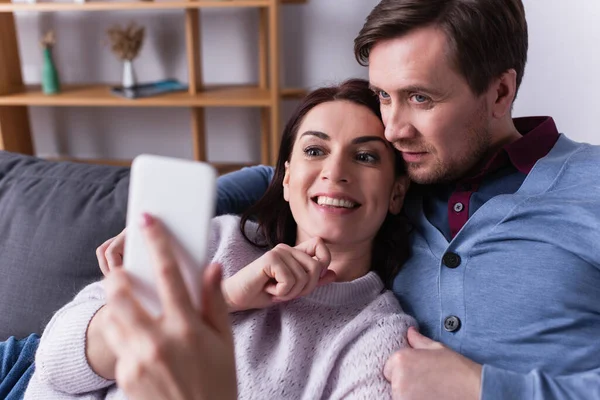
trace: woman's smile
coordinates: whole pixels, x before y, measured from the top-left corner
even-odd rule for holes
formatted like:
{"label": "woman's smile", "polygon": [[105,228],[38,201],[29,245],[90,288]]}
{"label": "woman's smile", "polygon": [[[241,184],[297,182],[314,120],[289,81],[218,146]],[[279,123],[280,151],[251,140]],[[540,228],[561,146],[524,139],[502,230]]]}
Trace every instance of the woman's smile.
{"label": "woman's smile", "polygon": [[320,193],[311,197],[311,200],[319,212],[338,215],[347,215],[352,213],[359,209],[361,205],[357,200],[343,193]]}

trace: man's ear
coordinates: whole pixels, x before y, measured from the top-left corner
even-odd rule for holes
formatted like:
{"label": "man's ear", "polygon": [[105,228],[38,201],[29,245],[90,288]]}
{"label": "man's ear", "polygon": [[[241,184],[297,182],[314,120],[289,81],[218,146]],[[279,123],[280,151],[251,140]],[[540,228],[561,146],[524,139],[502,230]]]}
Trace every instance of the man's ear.
{"label": "man's ear", "polygon": [[283,192],[284,198],[288,203],[289,201],[289,180],[290,176],[289,175],[289,170],[290,164],[287,160],[285,163],[285,173],[283,181]]}
{"label": "man's ear", "polygon": [[408,176],[401,176],[396,178],[391,195],[389,207],[389,212],[395,215],[399,214],[403,207],[406,193],[410,185],[410,180]]}
{"label": "man's ear", "polygon": [[510,69],[502,74],[491,86],[492,94],[493,98],[492,113],[495,118],[503,118],[506,114],[511,112],[511,108],[516,96],[517,86],[516,82],[517,74],[514,69]]}

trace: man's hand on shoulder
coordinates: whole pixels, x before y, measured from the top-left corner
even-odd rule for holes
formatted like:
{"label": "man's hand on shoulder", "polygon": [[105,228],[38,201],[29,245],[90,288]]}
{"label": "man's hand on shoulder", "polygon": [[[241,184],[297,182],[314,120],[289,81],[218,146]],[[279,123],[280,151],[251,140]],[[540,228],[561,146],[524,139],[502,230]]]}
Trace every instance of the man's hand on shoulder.
{"label": "man's hand on shoulder", "polygon": [[408,332],[408,340],[411,347],[399,351],[393,354],[386,363],[384,370],[385,377],[392,385],[393,398],[399,400],[426,399],[444,399],[479,400],[481,393],[481,380],[482,366],[436,342],[420,334],[415,328],[411,327]]}

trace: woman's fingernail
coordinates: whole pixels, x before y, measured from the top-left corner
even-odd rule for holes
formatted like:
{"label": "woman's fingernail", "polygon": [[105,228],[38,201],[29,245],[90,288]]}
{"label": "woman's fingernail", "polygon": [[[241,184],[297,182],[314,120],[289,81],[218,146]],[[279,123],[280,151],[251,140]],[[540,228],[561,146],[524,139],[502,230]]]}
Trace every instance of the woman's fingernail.
{"label": "woman's fingernail", "polygon": [[143,213],[142,216],[142,227],[147,227],[151,226],[154,222],[155,221],[153,217],[149,214],[147,213]]}

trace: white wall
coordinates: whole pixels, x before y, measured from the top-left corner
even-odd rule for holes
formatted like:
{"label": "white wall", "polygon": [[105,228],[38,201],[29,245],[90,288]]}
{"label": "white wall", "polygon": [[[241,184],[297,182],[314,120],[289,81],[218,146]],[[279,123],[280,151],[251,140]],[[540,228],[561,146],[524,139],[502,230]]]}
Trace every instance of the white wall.
{"label": "white wall", "polygon": [[522,87],[515,105],[515,116],[534,115],[550,115],[554,117],[560,131],[576,140],[600,145],[600,131],[597,120],[600,108],[600,0],[524,0],[529,27],[530,42],[528,62]]}
{"label": "white wall", "polygon": [[[577,140],[600,144],[600,137],[593,128],[592,119],[600,105],[599,92],[600,54],[597,50],[600,37],[600,0],[525,0],[530,30],[530,50],[527,70],[514,115],[553,115],[562,131]],[[55,28],[58,39],[55,57],[63,81],[67,83],[96,82],[116,82],[120,81],[121,66],[103,42],[106,28],[116,22],[125,23],[133,19],[147,27],[147,40],[136,65],[139,81],[175,77],[183,81],[187,79],[183,17],[181,12],[75,13],[64,14],[19,14],[17,21],[25,79],[29,83],[39,82],[41,59],[38,40],[46,29]],[[192,156],[188,110],[182,109],[52,108],[35,107],[30,110],[37,152],[45,156],[65,154],[79,157],[130,158],[143,151],[188,158]],[[379,0],[308,0],[307,5],[285,5],[282,18],[283,81],[286,86],[314,87],[353,76],[366,77],[366,70],[357,64],[353,56],[353,40],[368,13]],[[204,59],[204,73],[207,83],[255,83],[257,76],[257,13],[253,10],[204,10],[202,15]],[[208,151],[210,161],[256,162],[259,158],[258,113],[251,109],[218,108],[207,111]],[[287,104],[284,118],[294,104]]]}

